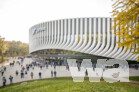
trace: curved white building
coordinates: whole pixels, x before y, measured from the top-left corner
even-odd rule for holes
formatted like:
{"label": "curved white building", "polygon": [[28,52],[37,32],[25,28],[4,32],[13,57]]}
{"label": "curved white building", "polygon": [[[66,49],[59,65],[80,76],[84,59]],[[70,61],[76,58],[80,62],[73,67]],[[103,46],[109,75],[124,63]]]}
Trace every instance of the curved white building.
{"label": "curved white building", "polygon": [[114,22],[109,22],[113,19],[111,18],[107,18],[103,17],[98,18],[94,17],[95,18],[81,18],[65,19],[50,21],[37,24],[31,27],[29,31],[29,49],[30,53],[32,53],[40,50],[49,49],[62,49],[80,52],[106,57],[113,58],[129,60],[137,60],[138,55],[132,55],[132,48],[131,50],[123,51],[127,48],[121,47],[123,48],[118,48],[118,44],[115,43],[120,40],[119,39],[119,38],[113,34],[115,30],[111,30],[113,25],[114,25]]}

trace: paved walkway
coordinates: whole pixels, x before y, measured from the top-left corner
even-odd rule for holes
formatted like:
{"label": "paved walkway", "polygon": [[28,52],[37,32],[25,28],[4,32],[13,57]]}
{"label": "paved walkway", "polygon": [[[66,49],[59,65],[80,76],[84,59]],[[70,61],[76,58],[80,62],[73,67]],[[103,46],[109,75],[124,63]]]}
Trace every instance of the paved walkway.
{"label": "paved walkway", "polygon": [[[10,80],[9,82],[9,76],[12,75],[13,77],[13,83],[15,83],[25,81],[32,80],[30,74],[32,72],[34,73],[34,77],[33,80],[35,79],[39,79],[39,77],[38,73],[41,72],[42,74],[42,78],[51,78],[51,70],[54,70],[54,68],[49,65],[47,70],[46,67],[42,68],[42,69],[41,71],[40,67],[34,67],[34,70],[30,68],[30,70],[29,70],[27,75],[23,78],[22,79],[20,78],[21,64],[20,67],[18,63],[15,63],[14,67],[10,67],[9,63],[4,64],[8,66],[5,67],[7,68],[5,73],[4,74],[5,78],[6,76],[7,82],[6,84],[9,84]],[[69,77],[71,76],[70,71],[67,70],[65,66],[58,66],[56,67],[57,77]],[[139,76],[139,70],[131,69],[129,70],[130,76]],[[24,62],[23,65],[25,68],[26,64],[29,64],[34,61],[30,58],[25,58],[23,62]],[[22,60],[16,59],[18,58],[14,59],[11,58],[9,61],[10,62],[14,61],[13,60],[17,61],[21,61]],[[2,86],[2,79],[3,75],[2,77],[0,73],[0,86]],[[19,73],[17,77],[15,73],[15,72],[17,69]]]}
{"label": "paved walkway", "polygon": [[[42,74],[42,78],[51,78],[51,70],[54,70],[54,68],[49,65],[47,70],[46,67],[42,68],[42,69],[41,71],[40,67],[34,67],[34,71],[31,67],[29,70],[27,75],[25,75],[25,77],[21,79],[20,76],[21,78],[20,74],[21,68],[18,63],[14,63],[16,64],[12,67],[9,66],[11,65],[7,65],[6,68],[7,68],[6,71],[2,77],[0,73],[0,86],[2,86],[2,80],[3,76],[6,77],[7,81],[6,85],[7,84],[8,84],[10,83],[9,78],[10,75],[14,76],[13,77],[13,83],[14,83],[30,80],[39,79],[39,77],[38,73],[41,72]],[[56,67],[57,77],[67,77],[71,76],[70,72],[67,70],[65,66],[58,66]],[[30,64],[33,60],[30,58],[25,58],[23,62],[24,62],[23,65],[24,66],[26,66],[26,64]],[[31,79],[30,73],[33,72],[34,74],[33,79]],[[19,73],[17,77],[15,73],[15,72],[17,69]],[[17,59],[10,59],[10,61],[16,60],[14,61],[20,61]]]}

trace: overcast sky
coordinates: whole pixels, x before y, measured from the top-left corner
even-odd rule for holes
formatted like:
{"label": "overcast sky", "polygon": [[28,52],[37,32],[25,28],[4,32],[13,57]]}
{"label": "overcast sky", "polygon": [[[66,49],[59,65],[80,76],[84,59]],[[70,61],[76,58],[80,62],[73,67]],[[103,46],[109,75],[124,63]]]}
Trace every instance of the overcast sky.
{"label": "overcast sky", "polygon": [[42,22],[59,19],[70,18],[89,17],[109,17],[111,16],[112,6],[112,0],[0,0],[0,35],[3,37],[5,37],[5,40],[9,40],[12,41],[12,40],[25,42],[28,43],[29,41],[29,28],[35,24]]}

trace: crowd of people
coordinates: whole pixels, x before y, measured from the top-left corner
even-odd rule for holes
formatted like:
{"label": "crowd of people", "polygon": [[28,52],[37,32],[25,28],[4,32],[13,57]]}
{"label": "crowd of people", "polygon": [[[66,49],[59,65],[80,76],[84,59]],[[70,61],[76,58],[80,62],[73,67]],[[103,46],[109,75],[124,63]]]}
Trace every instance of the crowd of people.
{"label": "crowd of people", "polygon": [[[40,71],[43,69],[46,69],[47,70],[49,65],[54,68],[51,70],[51,75],[52,79],[54,76],[55,78],[57,74],[56,69],[57,64],[54,62],[53,61],[48,63],[48,62],[39,61],[35,60],[32,62],[28,64],[23,64],[24,62],[24,58],[21,58],[23,59],[16,61],[14,59],[12,63],[9,63],[10,67],[14,67],[15,64],[20,66],[21,68],[16,70],[15,72],[16,78],[18,76],[20,76],[21,79],[25,77],[25,76],[30,75],[30,78],[33,79],[34,78],[34,74],[32,70],[30,73],[29,75],[29,73],[30,69],[33,70],[35,69],[33,68],[39,67],[40,69],[38,73],[38,77],[41,79],[42,78],[42,74],[44,74]],[[6,77],[4,76],[4,72],[6,72],[6,66],[2,66],[4,67],[1,67],[0,73],[1,71],[1,76],[3,76],[2,80],[3,84],[3,86],[5,86],[7,81]],[[13,80],[15,77],[14,78],[11,74],[9,77],[9,81],[11,85],[13,82]]]}

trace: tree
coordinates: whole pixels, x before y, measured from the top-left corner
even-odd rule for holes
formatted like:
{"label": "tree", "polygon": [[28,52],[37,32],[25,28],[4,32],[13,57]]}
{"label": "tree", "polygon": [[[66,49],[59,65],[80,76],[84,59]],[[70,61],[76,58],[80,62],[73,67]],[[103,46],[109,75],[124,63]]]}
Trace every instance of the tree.
{"label": "tree", "polygon": [[7,48],[5,55],[6,56],[10,57],[17,56],[29,55],[29,45],[27,43],[23,43],[19,41],[7,41],[8,46],[8,50]]}
{"label": "tree", "polygon": [[[119,42],[117,42],[119,45],[119,47],[124,47],[122,46],[126,47],[126,50],[131,49],[133,49],[133,54],[137,54],[138,55],[139,53],[139,0],[116,0],[114,4],[113,5],[114,10],[112,12],[113,16],[115,17],[114,20],[116,23],[113,27],[114,30],[116,28],[115,34],[120,38]],[[138,56],[138,60],[137,60],[139,63],[139,56]]]}
{"label": "tree", "polygon": [[15,58],[17,55],[15,51],[13,55]]}
{"label": "tree", "polygon": [[3,40],[6,38],[2,38],[0,35],[0,51],[1,61],[4,61],[4,53],[6,52],[7,48],[7,43]]}

